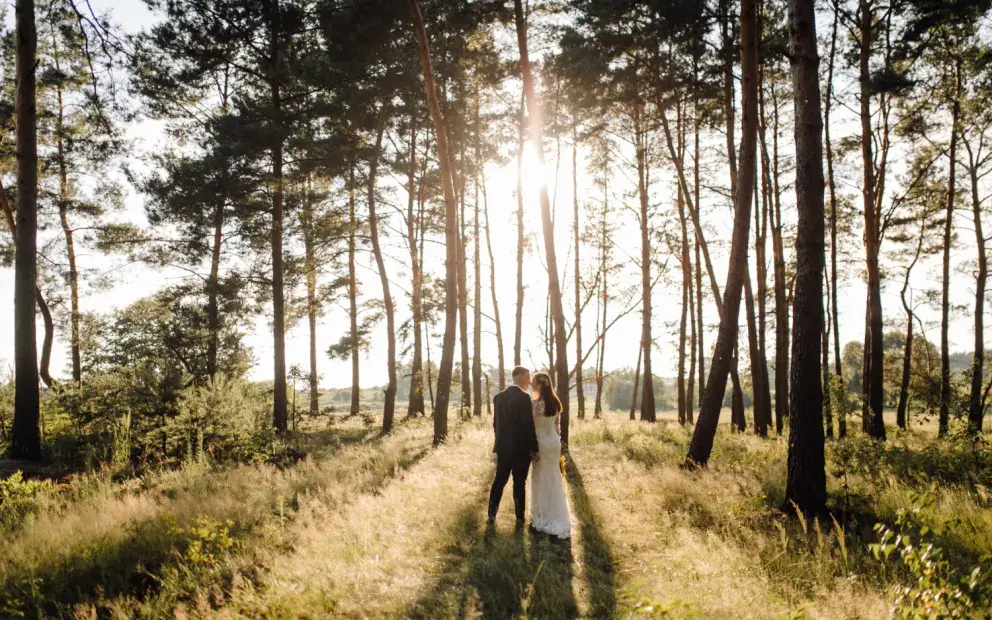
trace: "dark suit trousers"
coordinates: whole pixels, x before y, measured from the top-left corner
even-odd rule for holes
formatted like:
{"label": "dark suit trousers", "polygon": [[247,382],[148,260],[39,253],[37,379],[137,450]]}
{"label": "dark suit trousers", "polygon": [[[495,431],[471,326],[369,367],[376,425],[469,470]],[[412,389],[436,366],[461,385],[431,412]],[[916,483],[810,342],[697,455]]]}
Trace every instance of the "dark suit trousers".
{"label": "dark suit trousers", "polygon": [[523,519],[525,514],[526,481],[531,463],[531,458],[528,454],[498,453],[497,458],[496,474],[491,489],[488,514],[492,519],[496,516],[505,486],[512,474],[513,482],[513,495],[516,518]]}

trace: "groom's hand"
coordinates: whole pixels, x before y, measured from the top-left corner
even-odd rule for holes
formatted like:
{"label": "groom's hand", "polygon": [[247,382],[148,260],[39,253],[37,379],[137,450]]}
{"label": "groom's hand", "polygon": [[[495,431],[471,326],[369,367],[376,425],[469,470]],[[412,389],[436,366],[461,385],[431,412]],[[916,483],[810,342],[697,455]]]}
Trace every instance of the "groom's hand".
{"label": "groom's hand", "polygon": [[536,463],[540,463],[541,458],[539,453],[533,453],[532,456],[534,462]]}

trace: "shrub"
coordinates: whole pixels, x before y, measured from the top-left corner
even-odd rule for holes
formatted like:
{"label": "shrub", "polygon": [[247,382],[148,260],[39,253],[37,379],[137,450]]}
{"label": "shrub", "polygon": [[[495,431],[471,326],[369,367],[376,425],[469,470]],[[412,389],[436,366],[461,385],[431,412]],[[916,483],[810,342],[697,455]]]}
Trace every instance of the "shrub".
{"label": "shrub", "polygon": [[53,486],[50,481],[38,480],[24,480],[22,472],[18,471],[6,479],[0,481],[0,531],[10,531],[17,528],[26,520],[34,516],[38,512],[41,498],[52,490]]}
{"label": "shrub", "polygon": [[934,533],[926,525],[918,526],[914,517],[936,501],[931,493],[918,494],[910,509],[901,508],[898,512],[894,528],[881,523],[875,525],[875,530],[879,536],[879,542],[869,546],[875,559],[888,562],[895,555],[910,576],[910,585],[898,585],[893,588],[895,598],[892,611],[894,616],[906,618],[968,618],[977,617],[992,604],[992,595],[989,591],[989,557],[983,558],[981,563],[963,572],[946,559],[945,552],[935,543],[935,536],[947,536],[950,525],[944,524],[944,532]]}

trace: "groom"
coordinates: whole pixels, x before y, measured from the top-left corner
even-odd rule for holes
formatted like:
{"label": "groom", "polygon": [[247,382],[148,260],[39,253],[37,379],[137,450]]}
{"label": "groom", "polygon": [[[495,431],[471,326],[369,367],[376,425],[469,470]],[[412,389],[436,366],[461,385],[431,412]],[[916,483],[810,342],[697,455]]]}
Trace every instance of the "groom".
{"label": "groom", "polygon": [[512,474],[513,482],[513,495],[517,526],[523,526],[525,511],[525,487],[531,460],[539,463],[540,457],[532,411],[531,399],[526,391],[530,384],[530,370],[521,366],[515,366],[511,372],[512,384],[494,397],[494,423],[495,443],[493,452],[497,454],[497,468],[490,495],[488,514],[488,524],[494,523],[505,486]]}

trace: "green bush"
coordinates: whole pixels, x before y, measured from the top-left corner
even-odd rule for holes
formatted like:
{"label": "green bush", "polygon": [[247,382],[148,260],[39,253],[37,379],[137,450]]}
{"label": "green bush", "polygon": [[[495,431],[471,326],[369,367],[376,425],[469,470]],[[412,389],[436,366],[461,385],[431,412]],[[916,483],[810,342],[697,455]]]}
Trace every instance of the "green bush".
{"label": "green bush", "polygon": [[926,525],[922,525],[913,517],[936,502],[932,492],[916,495],[913,505],[908,509],[903,508],[898,511],[894,528],[881,523],[875,525],[875,530],[879,536],[879,542],[869,547],[876,560],[888,562],[896,557],[909,577],[909,585],[898,585],[893,588],[895,596],[892,612],[895,617],[939,619],[952,618],[977,618],[992,605],[989,576],[991,558],[985,556],[979,564],[963,571],[947,559],[944,550],[936,544],[936,537],[946,537],[952,525],[944,524],[942,532],[932,532]]}
{"label": "green bush", "polygon": [[40,500],[53,489],[52,483],[44,480],[24,480],[22,472],[18,471],[9,477],[0,481],[0,531],[6,532],[17,528],[26,520],[32,517],[38,512],[40,505]]}

